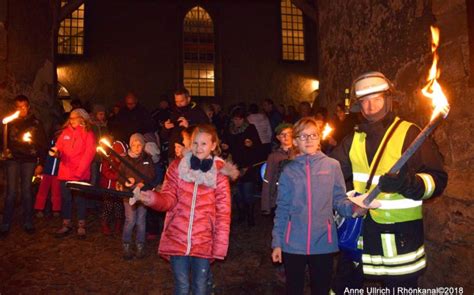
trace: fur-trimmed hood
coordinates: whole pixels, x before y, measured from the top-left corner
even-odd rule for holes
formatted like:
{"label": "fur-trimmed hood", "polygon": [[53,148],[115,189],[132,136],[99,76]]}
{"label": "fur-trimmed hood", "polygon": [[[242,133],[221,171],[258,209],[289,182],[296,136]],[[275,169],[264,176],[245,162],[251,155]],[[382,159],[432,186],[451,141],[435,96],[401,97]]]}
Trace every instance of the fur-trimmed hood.
{"label": "fur-trimmed hood", "polygon": [[210,170],[206,172],[199,170],[195,170],[191,169],[190,161],[192,154],[191,152],[187,152],[184,156],[180,162],[178,166],[179,178],[187,182],[197,182],[198,184],[202,184],[209,187],[216,188],[217,178],[217,172],[227,176],[232,180],[236,180],[239,175],[239,172],[236,166],[232,163],[226,161],[219,157],[215,156],[214,159],[213,164]]}

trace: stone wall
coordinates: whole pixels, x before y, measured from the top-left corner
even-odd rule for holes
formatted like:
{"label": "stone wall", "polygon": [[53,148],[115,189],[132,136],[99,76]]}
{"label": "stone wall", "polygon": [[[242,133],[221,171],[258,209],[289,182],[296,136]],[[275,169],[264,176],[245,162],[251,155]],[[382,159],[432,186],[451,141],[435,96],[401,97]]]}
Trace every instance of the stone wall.
{"label": "stone wall", "polygon": [[22,0],[0,0],[0,117],[12,111],[12,99],[19,94],[24,94],[29,97],[33,112],[41,118],[48,127],[56,105],[53,99],[53,82],[54,72],[51,33],[52,35],[52,14],[53,0],[40,0],[36,1]]}
{"label": "stone wall", "polygon": [[399,112],[403,117],[416,122],[421,126],[428,121],[431,111],[426,105],[428,101],[420,93],[432,61],[429,25],[434,24],[440,28],[441,38],[439,51],[441,75],[439,80],[446,92],[451,105],[451,111],[447,120],[436,130],[434,137],[444,158],[445,167],[449,175],[449,183],[444,195],[424,203],[425,225],[429,266],[421,281],[421,286],[462,286],[472,294],[474,287],[474,276],[472,270],[474,263],[472,247],[474,240],[473,228],[474,222],[473,190],[471,186],[474,180],[473,166],[474,162],[473,144],[474,116],[471,110],[474,96],[474,90],[468,84],[470,74],[466,5],[464,0],[441,1],[403,0],[324,0],[318,1],[320,21],[320,53],[321,101],[332,108],[343,96],[344,88],[349,87],[352,80],[362,73],[371,70],[382,71],[391,79],[402,93]]}
{"label": "stone wall", "polygon": [[104,0],[86,2],[86,56],[60,62],[58,79],[69,91],[73,98],[98,101],[110,105],[124,96],[127,91],[133,90],[144,103],[156,107],[160,94],[171,94],[182,81],[182,25],[185,14],[198,3],[207,10],[214,22],[216,46],[216,77],[217,101],[226,105],[240,101],[252,102],[269,97],[279,102],[310,101],[314,98],[309,81],[316,78],[317,58],[315,27],[309,20],[306,24],[307,40],[307,61],[302,63],[281,61],[279,24],[280,18],[279,2],[264,0],[252,1],[184,1],[122,1]]}

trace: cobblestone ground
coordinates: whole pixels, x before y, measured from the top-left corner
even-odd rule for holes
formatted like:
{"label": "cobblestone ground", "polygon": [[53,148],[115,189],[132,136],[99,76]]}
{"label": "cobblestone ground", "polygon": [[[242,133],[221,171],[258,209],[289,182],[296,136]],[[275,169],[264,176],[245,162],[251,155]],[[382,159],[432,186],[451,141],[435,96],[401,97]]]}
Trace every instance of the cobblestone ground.
{"label": "cobblestone ground", "polygon": [[[17,207],[14,225],[6,239],[0,240],[0,294],[168,294],[172,294],[173,282],[169,264],[156,255],[157,241],[147,242],[147,257],[141,260],[124,261],[121,256],[121,240],[118,236],[106,237],[100,233],[100,221],[96,214],[88,214],[87,240],[78,240],[74,234],[62,239],[55,238],[53,234],[62,221],[58,218],[47,217],[35,220],[36,232],[33,236],[26,234],[19,225],[21,207]],[[213,263],[212,270],[215,278],[216,294],[284,294],[284,289],[275,276],[275,268],[270,261],[271,219],[257,215],[257,225],[251,229],[244,225],[232,225],[229,254],[225,261]],[[1,209],[4,200],[0,197]]]}

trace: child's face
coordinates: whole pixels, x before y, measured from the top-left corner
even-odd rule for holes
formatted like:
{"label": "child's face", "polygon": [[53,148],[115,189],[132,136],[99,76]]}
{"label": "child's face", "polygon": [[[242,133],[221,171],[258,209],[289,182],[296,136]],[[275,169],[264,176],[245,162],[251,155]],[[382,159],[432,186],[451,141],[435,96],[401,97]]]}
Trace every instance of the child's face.
{"label": "child's face", "polygon": [[143,146],[141,142],[137,140],[134,140],[131,144],[130,148],[132,152],[132,153],[137,154],[141,154],[143,150]]}
{"label": "child's face", "polygon": [[320,138],[318,134],[317,129],[316,127],[312,125],[308,125],[301,133],[297,134],[297,136],[295,140],[295,144],[302,153],[307,154],[314,154],[319,150],[320,142]]}
{"label": "child's face", "polygon": [[101,122],[105,121],[106,116],[105,112],[101,111],[99,112],[97,112],[96,115],[96,119]]}
{"label": "child's face", "polygon": [[293,144],[293,132],[291,128],[284,128],[286,129],[282,130],[280,134],[276,136],[277,138],[280,142],[282,147],[291,147]]}
{"label": "child's face", "polygon": [[208,158],[210,156],[211,152],[215,150],[216,146],[216,142],[212,142],[212,138],[211,134],[205,133],[197,133],[194,137],[192,141],[192,145],[191,146],[193,155],[200,159],[201,160]]}

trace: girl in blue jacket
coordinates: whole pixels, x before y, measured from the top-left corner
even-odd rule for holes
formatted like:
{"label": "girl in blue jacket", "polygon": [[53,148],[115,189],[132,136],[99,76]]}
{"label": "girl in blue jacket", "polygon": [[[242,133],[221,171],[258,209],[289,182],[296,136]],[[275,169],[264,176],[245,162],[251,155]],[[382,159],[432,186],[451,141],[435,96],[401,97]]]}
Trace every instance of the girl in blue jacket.
{"label": "girl in blue jacket", "polygon": [[294,127],[294,143],[301,153],[291,162],[285,166],[279,179],[277,206],[274,222],[272,248],[272,261],[283,263],[285,267],[287,294],[304,294],[304,281],[306,265],[309,265],[312,294],[328,294],[330,287],[333,259],[333,253],[338,252],[338,244],[336,228],[333,218],[333,209],[337,210],[342,216],[351,216],[353,212],[353,205],[346,197],[346,187],[339,163],[335,160],[328,157],[320,151],[321,128],[317,121],[309,116],[299,120]]}

